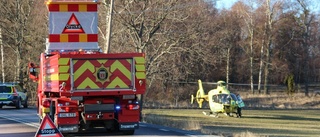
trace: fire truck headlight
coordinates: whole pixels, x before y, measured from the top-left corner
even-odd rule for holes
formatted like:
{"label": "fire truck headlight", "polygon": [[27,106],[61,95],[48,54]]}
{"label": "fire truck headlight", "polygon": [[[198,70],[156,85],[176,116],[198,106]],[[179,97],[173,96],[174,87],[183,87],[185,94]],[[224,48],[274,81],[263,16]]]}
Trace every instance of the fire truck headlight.
{"label": "fire truck headlight", "polygon": [[60,113],[59,112],[58,117],[62,118],[67,117],[76,117],[76,113]]}

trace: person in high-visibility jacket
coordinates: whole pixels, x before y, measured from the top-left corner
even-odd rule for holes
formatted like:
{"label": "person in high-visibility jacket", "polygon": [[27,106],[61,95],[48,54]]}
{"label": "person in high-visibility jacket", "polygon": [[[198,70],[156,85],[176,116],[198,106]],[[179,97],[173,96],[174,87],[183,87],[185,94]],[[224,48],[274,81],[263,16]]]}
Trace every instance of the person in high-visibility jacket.
{"label": "person in high-visibility jacket", "polygon": [[240,95],[241,94],[236,94],[237,100],[236,102],[238,106],[237,111],[238,114],[237,117],[241,118],[242,114],[241,111],[244,106],[245,108],[245,105]]}

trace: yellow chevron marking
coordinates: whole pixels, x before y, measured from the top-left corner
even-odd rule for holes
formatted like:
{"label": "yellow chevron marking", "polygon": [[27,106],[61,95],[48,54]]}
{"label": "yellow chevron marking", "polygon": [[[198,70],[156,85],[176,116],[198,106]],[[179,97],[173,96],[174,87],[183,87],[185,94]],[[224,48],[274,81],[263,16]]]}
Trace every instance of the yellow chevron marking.
{"label": "yellow chevron marking", "polygon": [[69,66],[59,66],[59,73],[67,73],[69,69]]}
{"label": "yellow chevron marking", "polygon": [[119,69],[127,78],[131,80],[131,74],[130,70],[127,69],[122,63],[117,60],[111,65],[110,71],[113,72],[117,69]]}
{"label": "yellow chevron marking", "polygon": [[93,82],[90,78],[86,78],[78,87],[75,88],[80,89],[85,89],[86,87],[90,87],[90,89],[97,89],[101,88],[97,86],[95,82]]}
{"label": "yellow chevron marking", "polygon": [[100,59],[102,60],[97,60],[100,64],[104,64],[109,60],[105,59]]}
{"label": "yellow chevron marking", "polygon": [[70,58],[60,58],[59,61],[59,65],[67,65],[69,62]]}
{"label": "yellow chevron marking", "polygon": [[139,79],[146,79],[146,75],[145,72],[136,72],[136,78]]}
{"label": "yellow chevron marking", "polygon": [[59,75],[57,74],[53,74],[51,75],[47,75],[44,77],[45,81],[50,81],[59,80]]}
{"label": "yellow chevron marking", "polygon": [[59,75],[60,79],[60,81],[67,81],[70,75],[69,73],[65,74],[61,74]]}
{"label": "yellow chevron marking", "polygon": [[137,65],[138,64],[144,64],[145,62],[145,58],[143,57],[136,57],[134,58]]}
{"label": "yellow chevron marking", "polygon": [[108,88],[116,88],[114,87],[119,86],[121,88],[128,88],[129,86],[124,83],[121,79],[117,77],[118,78],[116,78],[113,80],[112,81],[107,87]]}
{"label": "yellow chevron marking", "polygon": [[136,57],[134,58],[136,63],[135,67],[137,72],[136,73],[136,78],[139,79],[145,79],[146,77],[145,71],[145,67],[144,62],[145,64],[145,58],[143,57]]}
{"label": "yellow chevron marking", "polygon": [[136,64],[136,71],[145,71],[145,65],[140,65]]}
{"label": "yellow chevron marking", "polygon": [[[77,68],[79,69],[74,68],[75,72],[74,70],[74,81],[78,79],[84,72],[85,71],[88,69],[93,73],[95,71],[95,67],[89,62],[91,61],[86,61],[80,66],[82,67]],[[75,62],[74,63],[75,65]]]}

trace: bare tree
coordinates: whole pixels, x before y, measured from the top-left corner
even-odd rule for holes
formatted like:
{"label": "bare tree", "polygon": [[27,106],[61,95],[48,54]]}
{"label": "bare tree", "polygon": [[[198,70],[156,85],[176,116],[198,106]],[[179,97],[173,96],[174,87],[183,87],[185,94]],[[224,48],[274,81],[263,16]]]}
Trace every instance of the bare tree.
{"label": "bare tree", "polygon": [[13,80],[16,81],[23,82],[23,74],[22,70],[24,67],[21,63],[23,58],[22,54],[23,50],[23,45],[25,41],[25,34],[27,30],[27,22],[28,24],[30,14],[33,9],[33,4],[34,0],[11,0],[13,1],[2,0],[0,6],[0,15],[3,20],[0,21],[0,26],[2,29],[4,36],[9,41],[4,41],[4,45],[11,48],[15,53],[16,57],[16,69],[15,76]]}
{"label": "bare tree", "polygon": [[[243,20],[244,24],[244,27],[242,27],[244,34],[243,35],[248,37],[249,41],[248,43],[244,43],[244,48],[246,52],[249,57],[250,63],[249,62],[250,74],[250,81],[251,93],[255,94],[254,93],[254,89],[253,82],[254,84],[253,73],[254,69],[253,71],[254,65],[253,67],[254,55],[254,48],[255,30],[255,25],[254,6],[253,8],[254,3],[253,1],[249,1],[249,6],[244,5],[244,3],[240,2],[236,4],[238,4],[237,9],[238,9],[239,17]],[[247,44],[250,47],[248,48],[247,48]]]}
{"label": "bare tree", "polygon": [[230,81],[230,75],[232,74],[233,70],[232,64],[236,64],[234,59],[236,54],[235,52],[239,42],[240,41],[241,27],[239,19],[239,17],[234,13],[238,11],[229,11],[223,10],[222,12],[221,10],[219,17],[216,18],[217,22],[216,26],[218,27],[216,28],[220,28],[215,34],[214,38],[216,39],[216,44],[221,46],[217,46],[220,50],[222,56],[225,63],[225,72],[223,71],[225,74],[225,80],[228,84]]}
{"label": "bare tree", "polygon": [[[135,47],[135,51],[141,53],[145,51],[145,50],[150,44],[153,38],[153,37],[159,29],[161,25],[166,18],[170,11],[167,9],[171,9],[172,5],[176,2],[174,1],[173,1],[166,3],[159,1],[150,1],[148,0],[144,1],[121,1],[121,5],[115,6],[115,10],[118,10],[117,18],[121,20],[121,24],[126,28],[127,28],[126,32],[133,43],[132,47],[133,46]],[[159,9],[158,5],[161,5],[166,8]],[[156,11],[156,14],[153,14],[157,9],[161,11]],[[124,12],[124,14],[120,13]]]}
{"label": "bare tree", "polygon": [[270,57],[270,53],[272,41],[271,36],[272,38],[272,34],[271,32],[273,28],[273,13],[270,8],[270,0],[266,0],[264,4],[265,10],[265,15],[266,19],[264,31],[264,41],[262,47],[265,46],[266,48],[266,55],[264,73],[264,93],[267,94],[268,94],[269,90],[268,84],[269,76]]}
{"label": "bare tree", "polygon": [[302,13],[299,21],[300,26],[303,30],[302,39],[303,39],[301,45],[302,43],[304,54],[303,61],[304,67],[303,65],[304,78],[303,76],[305,87],[305,96],[309,96],[309,68],[309,52],[311,33],[311,29],[310,31],[311,24],[314,19],[314,15],[313,17],[310,12],[311,12],[308,6],[309,2],[308,4],[307,0],[297,0],[302,9]]}

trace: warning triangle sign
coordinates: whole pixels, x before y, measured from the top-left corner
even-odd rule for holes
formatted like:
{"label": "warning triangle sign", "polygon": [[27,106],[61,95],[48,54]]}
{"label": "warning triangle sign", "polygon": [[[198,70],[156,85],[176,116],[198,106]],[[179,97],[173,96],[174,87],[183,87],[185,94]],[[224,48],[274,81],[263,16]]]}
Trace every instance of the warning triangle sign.
{"label": "warning triangle sign", "polygon": [[62,33],[85,33],[82,27],[74,13],[72,13],[72,14]]}
{"label": "warning triangle sign", "polygon": [[51,119],[47,114],[43,119],[37,132],[35,135],[35,137],[63,137],[62,133],[60,132],[54,124]]}

